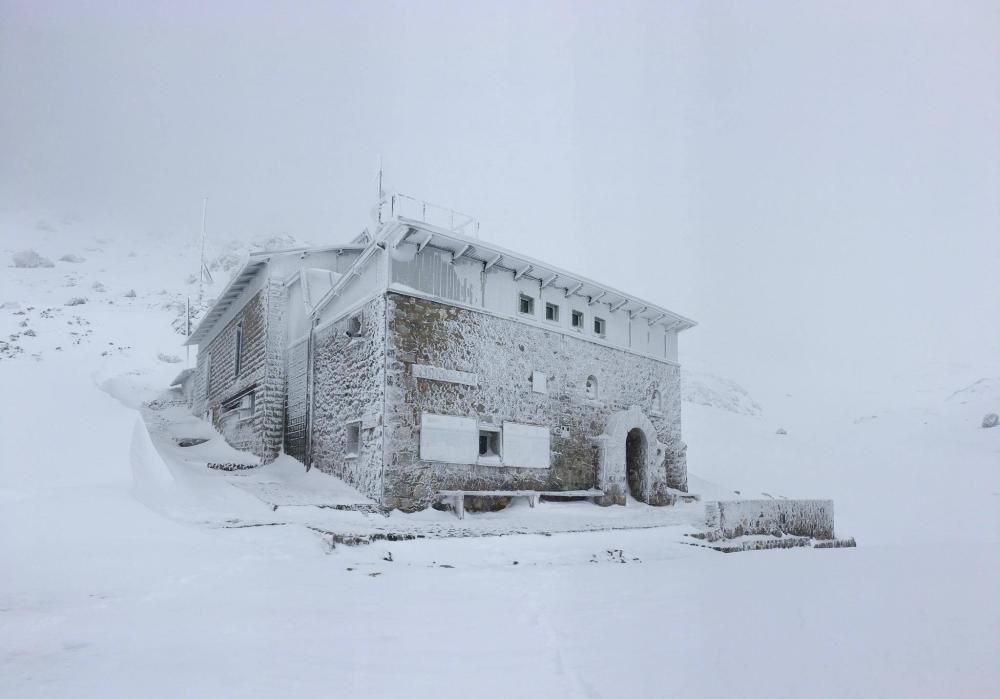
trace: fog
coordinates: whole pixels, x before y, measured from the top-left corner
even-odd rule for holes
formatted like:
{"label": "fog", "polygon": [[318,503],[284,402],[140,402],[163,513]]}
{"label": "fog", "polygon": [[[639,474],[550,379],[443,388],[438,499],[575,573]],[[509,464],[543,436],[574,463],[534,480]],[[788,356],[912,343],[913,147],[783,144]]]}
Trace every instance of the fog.
{"label": "fog", "polygon": [[195,244],[203,197],[209,197],[209,232],[219,240],[283,232],[317,243],[343,241],[363,229],[376,195],[376,162],[382,157],[387,186],[479,217],[482,237],[632,292],[700,321],[681,341],[682,362],[736,378],[759,392],[807,389],[851,398],[872,385],[952,365],[971,379],[1000,369],[1000,5],[995,2],[683,3],[296,3],[294,7],[243,2],[0,2],[0,205],[5,211],[76,216],[145,233],[154,229]]}

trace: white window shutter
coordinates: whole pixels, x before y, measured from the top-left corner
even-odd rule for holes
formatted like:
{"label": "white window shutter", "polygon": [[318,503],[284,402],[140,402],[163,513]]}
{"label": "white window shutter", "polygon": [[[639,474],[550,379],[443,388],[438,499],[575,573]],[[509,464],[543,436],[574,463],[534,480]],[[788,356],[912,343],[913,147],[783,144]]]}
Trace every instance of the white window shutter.
{"label": "white window shutter", "polygon": [[548,427],[528,425],[504,421],[503,428],[502,460],[505,465],[528,468],[550,468],[550,431]]}
{"label": "white window shutter", "polygon": [[547,376],[545,373],[537,371],[533,371],[532,378],[532,389],[534,393],[548,394],[547,385]]}
{"label": "white window shutter", "polygon": [[478,424],[476,418],[471,418],[423,413],[421,422],[420,441],[420,456],[421,460],[461,464],[473,464],[477,462],[479,439]]}

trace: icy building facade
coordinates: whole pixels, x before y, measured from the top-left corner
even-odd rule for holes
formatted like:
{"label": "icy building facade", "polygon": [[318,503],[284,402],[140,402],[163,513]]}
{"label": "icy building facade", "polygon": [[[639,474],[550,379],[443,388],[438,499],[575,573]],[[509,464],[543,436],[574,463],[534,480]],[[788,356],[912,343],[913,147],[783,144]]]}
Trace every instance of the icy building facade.
{"label": "icy building facade", "polygon": [[343,246],[264,253],[252,256],[189,339],[200,347],[193,391],[193,411],[211,420],[233,445],[256,453],[266,462],[284,450],[309,465],[336,475],[387,507],[414,510],[431,504],[441,491],[600,491],[600,502],[624,505],[627,494],[650,504],[668,504],[687,489],[685,447],[681,434],[681,397],[676,338],[695,322],[649,302],[477,239],[473,219],[393,194],[379,204],[375,228]]}

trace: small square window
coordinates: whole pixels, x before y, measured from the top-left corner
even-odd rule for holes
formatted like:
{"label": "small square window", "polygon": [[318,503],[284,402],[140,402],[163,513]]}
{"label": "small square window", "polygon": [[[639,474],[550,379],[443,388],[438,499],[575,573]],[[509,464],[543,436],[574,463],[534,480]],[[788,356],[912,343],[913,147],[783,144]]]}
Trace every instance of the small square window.
{"label": "small square window", "polygon": [[362,335],[362,317],[360,313],[350,316],[346,333],[348,337],[354,338]]}
{"label": "small square window", "polygon": [[571,323],[572,327],[577,328],[582,328],[584,324],[584,316],[583,312],[574,310],[571,314]]}
{"label": "small square window", "polygon": [[545,308],[545,319],[549,321],[553,321],[557,322],[559,319],[559,306],[550,303],[546,303]]}
{"label": "small square window", "polygon": [[500,432],[492,429],[483,429],[479,431],[479,457],[484,458],[500,458]]}
{"label": "small square window", "polygon": [[360,452],[361,430],[361,421],[347,423],[346,428],[346,441],[345,452],[348,457],[358,456]]}
{"label": "small square window", "polygon": [[250,420],[254,417],[255,407],[255,398],[253,393],[250,393],[243,396],[240,400],[238,407],[240,421]]}
{"label": "small square window", "polygon": [[523,294],[519,295],[519,312],[523,314],[534,315],[534,298]]}
{"label": "small square window", "polygon": [[605,329],[606,327],[604,319],[594,317],[594,333],[603,337],[605,334]]}
{"label": "small square window", "polygon": [[222,407],[222,413],[223,417],[229,419],[234,417],[240,422],[253,419],[255,412],[255,397],[253,391],[226,403]]}

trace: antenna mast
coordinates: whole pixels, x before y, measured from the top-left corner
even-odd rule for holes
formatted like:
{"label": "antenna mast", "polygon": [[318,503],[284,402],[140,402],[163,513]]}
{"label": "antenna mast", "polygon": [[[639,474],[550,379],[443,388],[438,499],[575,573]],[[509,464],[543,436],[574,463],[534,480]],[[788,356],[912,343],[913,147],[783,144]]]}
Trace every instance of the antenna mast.
{"label": "antenna mast", "polygon": [[198,298],[199,308],[202,304],[203,300],[204,283],[206,280],[206,273],[207,271],[205,261],[206,233],[205,225],[206,221],[208,196],[203,198],[203,213],[201,221],[201,235],[200,256],[199,279],[199,289]]}

